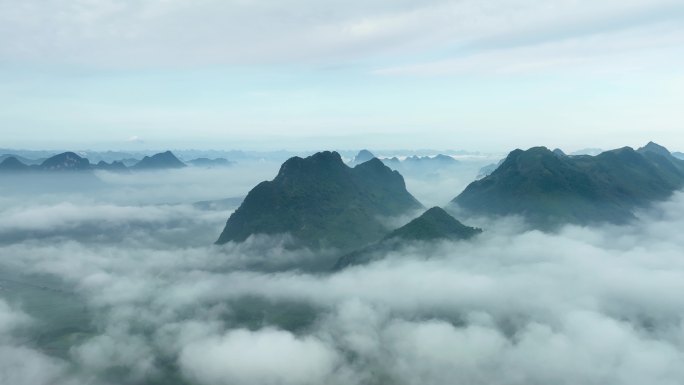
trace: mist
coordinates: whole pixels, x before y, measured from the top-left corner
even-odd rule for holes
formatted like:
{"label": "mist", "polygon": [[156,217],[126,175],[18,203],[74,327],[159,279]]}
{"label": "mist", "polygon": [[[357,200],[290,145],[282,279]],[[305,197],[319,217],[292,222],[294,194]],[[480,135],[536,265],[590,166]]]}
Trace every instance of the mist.
{"label": "mist", "polygon": [[[566,227],[551,233],[530,230],[520,218],[459,218],[486,231],[470,241],[411,243],[373,263],[330,273],[311,273],[291,267],[323,257],[320,253],[289,248],[287,236],[256,236],[241,244],[212,245],[233,208],[208,209],[193,202],[243,196],[260,180],[274,177],[276,164],[255,164],[236,169],[190,169],[122,175],[98,172],[102,193],[35,191],[16,193],[5,191],[0,201],[0,304],[0,383],[21,385],[62,384],[432,384],[455,383],[484,384],[676,384],[684,377],[684,260],[683,256],[684,192],[638,213],[639,221],[626,226]],[[443,204],[460,192],[457,186],[473,172],[474,167],[447,177],[454,189],[448,194],[428,179],[412,178],[406,184],[424,204]]]}

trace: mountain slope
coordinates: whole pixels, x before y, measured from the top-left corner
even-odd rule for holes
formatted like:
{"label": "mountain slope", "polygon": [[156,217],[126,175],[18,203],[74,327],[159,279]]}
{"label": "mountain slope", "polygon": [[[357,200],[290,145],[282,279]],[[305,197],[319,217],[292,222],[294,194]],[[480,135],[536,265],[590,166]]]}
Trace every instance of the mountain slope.
{"label": "mountain slope", "polygon": [[375,155],[368,150],[364,149],[359,151],[352,161],[351,164],[356,165],[366,162],[376,157],[375,156]]}
{"label": "mountain slope", "polygon": [[186,167],[186,165],[182,162],[170,151],[165,152],[156,154],[152,156],[146,156],[141,160],[130,168],[137,170],[144,170],[167,169],[174,169]]}
{"label": "mountain slope", "polygon": [[20,172],[27,171],[31,168],[29,166],[23,163],[14,157],[6,157],[0,164],[0,172]]}
{"label": "mountain slope", "polygon": [[89,160],[78,155],[72,152],[67,152],[58,154],[47,159],[37,167],[42,171],[83,171],[90,170],[91,166]]}
{"label": "mountain slope", "polygon": [[131,171],[126,167],[124,163],[120,161],[113,161],[110,163],[108,163],[103,160],[102,160],[95,165],[96,169],[119,173],[127,173]]}
{"label": "mountain slope", "polygon": [[325,248],[329,247],[348,250],[362,246],[379,239],[386,234],[386,230],[380,221],[381,217],[397,216],[423,206],[406,190],[403,177],[385,166],[376,158],[352,168],[345,165],[337,152],[320,152],[306,158],[292,157],[282,165],[278,174],[273,180],[260,183],[250,191],[241,205],[229,218],[217,244],[222,244],[232,241],[241,242],[254,234],[273,234],[290,233],[298,244],[313,248]]}
{"label": "mountain slope", "polygon": [[521,215],[538,228],[547,228],[564,223],[587,224],[597,222],[623,223],[633,218],[633,209],[670,196],[675,190],[684,187],[684,162],[675,158],[665,149],[654,144],[650,144],[636,151],[628,147],[604,152],[596,156],[558,156],[544,147],[535,147],[526,151],[514,150],[497,169],[487,177],[472,183],[452,202],[471,213],[490,215]]}
{"label": "mountain slope", "polygon": [[342,256],[337,262],[334,269],[340,269],[352,265],[367,263],[375,259],[376,255],[380,256],[390,251],[397,250],[411,241],[462,240],[469,239],[482,232],[482,230],[464,225],[439,207],[433,207],[408,223],[385,236],[380,242]]}
{"label": "mountain slope", "polygon": [[385,237],[385,239],[400,238],[404,240],[422,240],[451,239],[456,240],[467,239],[481,232],[481,230],[472,227],[466,226],[447,213],[444,209],[437,207],[432,207],[420,216],[407,224],[393,231]]}
{"label": "mountain slope", "polygon": [[189,161],[188,163],[196,167],[214,168],[215,167],[226,167],[231,166],[235,163],[223,158],[217,158],[213,159],[205,158],[197,158]]}

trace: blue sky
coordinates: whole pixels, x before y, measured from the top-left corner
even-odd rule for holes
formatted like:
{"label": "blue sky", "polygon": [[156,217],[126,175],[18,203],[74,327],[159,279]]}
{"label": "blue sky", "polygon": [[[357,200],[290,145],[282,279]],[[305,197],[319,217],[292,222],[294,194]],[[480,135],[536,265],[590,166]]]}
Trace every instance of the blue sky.
{"label": "blue sky", "polygon": [[46,0],[0,1],[0,124],[4,147],[45,148],[247,148],[251,149],[388,148],[444,148],[495,151],[538,145],[566,148],[635,146],[654,139],[676,150],[684,150],[684,2],[668,0],[608,0],[490,1],[460,0],[282,1],[218,0]]}

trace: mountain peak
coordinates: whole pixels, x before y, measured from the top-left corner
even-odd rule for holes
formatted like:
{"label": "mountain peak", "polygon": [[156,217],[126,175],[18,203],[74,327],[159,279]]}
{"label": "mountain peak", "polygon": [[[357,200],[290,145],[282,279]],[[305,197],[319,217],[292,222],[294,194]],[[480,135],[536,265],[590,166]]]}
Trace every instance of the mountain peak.
{"label": "mountain peak", "polygon": [[361,149],[354,158],[352,162],[354,164],[358,164],[366,162],[376,157],[375,156],[375,155],[368,150],[366,149]]}
{"label": "mountain peak", "polygon": [[251,190],[239,208],[231,215],[217,243],[222,244],[232,241],[241,242],[254,234],[275,234],[290,233],[301,245],[313,248],[329,247],[347,250],[362,246],[381,238],[387,232],[378,218],[399,215],[422,206],[406,189],[402,176],[388,168],[376,159],[351,168],[345,165],[337,152],[323,151],[305,158],[293,157],[284,162],[277,176],[271,181],[262,182]]}
{"label": "mountain peak", "polygon": [[[536,146],[526,151],[518,150],[511,152],[502,165],[489,175],[470,184],[453,202],[471,213],[498,215],[521,215],[538,228],[553,228],[562,223],[589,224],[599,222],[625,223],[635,218],[633,211],[635,207],[642,207],[654,201],[665,199],[678,189],[684,187],[684,163],[669,155],[663,147],[652,143],[637,151],[628,147],[603,152],[595,156],[557,156],[546,148]],[[652,156],[665,151],[668,156]]]}
{"label": "mountain peak", "polygon": [[406,240],[424,240],[447,239],[456,240],[467,239],[482,232],[482,230],[464,225],[440,207],[432,207],[426,211],[420,216],[407,224],[393,231],[384,238],[391,239],[398,238]]}
{"label": "mountain peak", "polygon": [[2,161],[0,164],[0,171],[24,171],[29,169],[29,166],[21,162],[16,157],[10,156]]}
{"label": "mountain peak", "polygon": [[371,262],[386,254],[390,250],[398,250],[411,241],[424,241],[447,240],[457,241],[469,239],[483,231],[481,229],[465,226],[440,207],[432,207],[416,218],[385,236],[381,241],[341,256],[334,265],[333,269],[338,270],[351,265],[357,265]]}
{"label": "mountain peak", "polygon": [[53,156],[44,161],[40,166],[40,169],[46,171],[80,171],[87,170],[91,168],[89,160],[80,156],[73,152],[65,152]]}
{"label": "mountain peak", "polygon": [[146,156],[140,161],[133,166],[134,169],[143,170],[161,169],[165,169],[182,168],[187,166],[177,158],[172,152],[167,150],[167,151],[155,154],[151,156]]}
{"label": "mountain peak", "polygon": [[289,179],[289,177],[311,178],[326,177],[331,177],[336,174],[343,173],[348,168],[344,163],[339,153],[332,151],[322,151],[305,158],[296,156],[289,159],[282,164],[276,179]]}
{"label": "mountain peak", "polygon": [[637,152],[642,153],[647,153],[649,152],[668,157],[672,155],[671,154],[669,150],[663,146],[662,146],[651,141],[650,142],[645,145],[645,146],[638,149]]}

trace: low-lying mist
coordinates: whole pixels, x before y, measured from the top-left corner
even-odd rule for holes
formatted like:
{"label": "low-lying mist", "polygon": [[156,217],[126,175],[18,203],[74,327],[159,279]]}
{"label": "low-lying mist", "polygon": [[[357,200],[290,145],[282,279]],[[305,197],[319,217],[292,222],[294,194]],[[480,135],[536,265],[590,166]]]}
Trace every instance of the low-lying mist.
{"label": "low-lying mist", "polygon": [[[0,210],[0,383],[18,385],[67,384],[446,384],[679,384],[684,378],[684,242],[684,192],[639,213],[639,221],[626,226],[564,227],[553,234],[530,230],[517,218],[480,219],[475,223],[486,231],[468,242],[412,243],[376,262],[331,273],[308,273],[295,269],[279,269],[319,257],[315,252],[287,248],[287,236],[253,237],[243,244],[213,245],[232,208],[211,209],[193,202],[243,196],[258,182],[275,176],[277,164],[255,164],[229,169],[193,169],[120,175],[97,173],[104,186],[97,195],[75,189],[64,192],[3,190]],[[443,191],[466,183],[474,170],[466,167],[463,176],[456,173],[437,186],[428,178],[409,178],[407,186],[425,205],[445,204],[461,190]]]}

